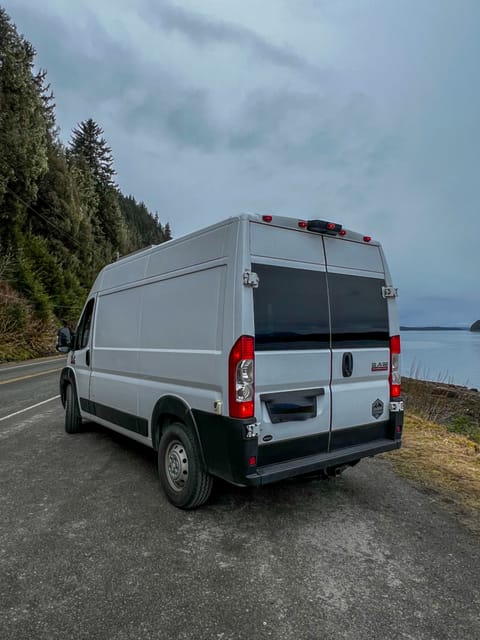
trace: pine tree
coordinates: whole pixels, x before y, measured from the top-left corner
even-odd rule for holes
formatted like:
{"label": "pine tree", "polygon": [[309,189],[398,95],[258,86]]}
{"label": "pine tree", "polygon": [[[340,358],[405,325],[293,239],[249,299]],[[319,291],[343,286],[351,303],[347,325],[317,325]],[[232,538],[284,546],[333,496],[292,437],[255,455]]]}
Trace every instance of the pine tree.
{"label": "pine tree", "polygon": [[40,95],[44,116],[48,129],[49,138],[52,143],[58,143],[59,130],[56,124],[55,117],[55,109],[56,105],[54,101],[54,96],[50,84],[47,80],[47,71],[42,69],[34,76],[34,79],[39,97]]}
{"label": "pine tree", "polygon": [[47,169],[47,145],[48,129],[41,92],[33,74],[35,51],[32,45],[20,36],[4,10],[0,6],[0,220],[2,220],[2,236],[5,244],[7,235],[10,243],[15,229],[20,229],[31,212],[28,208],[35,200],[37,193],[37,180]]}
{"label": "pine tree", "polygon": [[104,131],[92,118],[83,121],[73,130],[70,145],[70,153],[85,163],[86,166],[92,173],[99,186],[104,187],[114,186],[113,177],[116,173],[113,167],[113,162],[112,151],[103,135]]}
{"label": "pine tree", "polygon": [[[6,317],[11,319],[9,333],[0,335],[0,359],[33,356],[48,353],[55,339],[54,318],[62,316],[75,323],[88,291],[99,270],[116,256],[166,240],[158,215],[152,216],[145,204],[123,196],[114,182],[113,157],[100,126],[91,119],[81,122],[73,133],[70,148],[66,149],[60,142],[55,119],[55,104],[45,71],[35,71],[35,49],[18,32],[5,11],[0,7],[0,291],[13,291],[8,297],[0,295],[0,325]],[[19,332],[23,335],[21,354],[16,342]],[[170,234],[168,224],[164,229]]]}

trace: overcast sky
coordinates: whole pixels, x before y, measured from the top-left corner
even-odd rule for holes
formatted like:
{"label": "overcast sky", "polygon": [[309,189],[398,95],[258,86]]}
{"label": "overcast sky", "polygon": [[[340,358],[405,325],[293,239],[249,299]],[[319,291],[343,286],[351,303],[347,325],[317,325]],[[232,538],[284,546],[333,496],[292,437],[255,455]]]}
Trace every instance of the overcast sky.
{"label": "overcast sky", "polygon": [[58,122],[64,142],[77,122],[92,117],[103,127],[114,154],[118,182],[123,192],[142,200],[170,224],[175,237],[240,212],[257,212],[333,220],[382,241],[399,294],[402,323],[469,324],[480,317],[480,81],[480,0],[115,0],[8,0],[2,3],[21,33],[37,48],[37,65],[46,69],[56,98]]}

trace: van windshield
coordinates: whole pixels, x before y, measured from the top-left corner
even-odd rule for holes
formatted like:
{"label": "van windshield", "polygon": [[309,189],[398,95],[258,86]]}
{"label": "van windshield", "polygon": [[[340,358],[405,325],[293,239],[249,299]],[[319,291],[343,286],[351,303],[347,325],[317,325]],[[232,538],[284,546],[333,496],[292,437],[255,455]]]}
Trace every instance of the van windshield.
{"label": "van windshield", "polygon": [[382,295],[383,279],[351,275],[290,268],[259,264],[252,264],[252,268],[260,278],[259,288],[254,289],[254,310],[256,351],[273,350],[347,348],[388,347],[389,339],[387,302]]}

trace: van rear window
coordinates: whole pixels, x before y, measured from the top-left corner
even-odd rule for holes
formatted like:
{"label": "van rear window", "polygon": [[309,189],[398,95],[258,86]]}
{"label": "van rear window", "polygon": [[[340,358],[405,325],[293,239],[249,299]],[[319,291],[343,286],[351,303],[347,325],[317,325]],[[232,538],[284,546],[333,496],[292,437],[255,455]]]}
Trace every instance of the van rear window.
{"label": "van rear window", "polygon": [[260,281],[259,287],[254,290],[254,309],[256,350],[320,349],[330,347],[330,337],[326,279],[326,272],[272,266],[268,265],[252,264],[252,269],[258,274]]}
{"label": "van rear window", "polygon": [[329,273],[328,278],[331,313],[332,343],[332,348],[361,347],[384,347],[389,345],[389,334],[387,301],[382,295],[382,287],[385,283],[383,279],[333,273]]}
{"label": "van rear window", "polygon": [[[382,295],[383,279],[342,274],[300,269],[296,269],[259,264],[252,264],[252,268],[260,278],[259,288],[254,289],[254,309],[256,350],[324,349],[329,348],[354,348],[383,347],[389,345],[388,312],[387,302]],[[332,333],[330,343],[330,320]]]}

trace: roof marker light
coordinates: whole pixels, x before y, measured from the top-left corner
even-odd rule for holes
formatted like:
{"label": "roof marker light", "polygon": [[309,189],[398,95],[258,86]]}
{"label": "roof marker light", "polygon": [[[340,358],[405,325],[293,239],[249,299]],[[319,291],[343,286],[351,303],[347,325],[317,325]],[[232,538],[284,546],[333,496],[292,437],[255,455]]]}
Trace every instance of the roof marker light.
{"label": "roof marker light", "polygon": [[269,223],[272,221],[272,216],[270,215],[263,215],[262,218],[263,221]]}
{"label": "roof marker light", "polygon": [[308,224],[308,222],[306,221],[298,221],[298,226],[301,228],[307,228]]}
{"label": "roof marker light", "polygon": [[329,223],[326,224],[326,228],[329,230],[334,230],[336,226],[334,223],[329,222]]}
{"label": "roof marker light", "polygon": [[370,237],[372,236],[364,236],[363,239],[365,242],[370,242],[372,238]]}
{"label": "roof marker light", "polygon": [[345,232],[347,231],[343,229],[338,233],[342,236],[345,236],[347,232]]}

